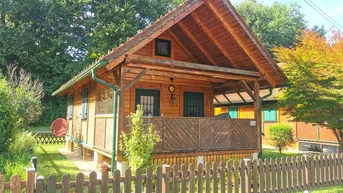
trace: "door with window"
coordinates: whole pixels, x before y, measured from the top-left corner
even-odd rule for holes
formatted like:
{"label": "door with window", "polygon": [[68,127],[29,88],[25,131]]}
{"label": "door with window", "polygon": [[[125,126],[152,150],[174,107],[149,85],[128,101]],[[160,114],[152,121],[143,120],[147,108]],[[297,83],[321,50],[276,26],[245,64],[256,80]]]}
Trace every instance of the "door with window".
{"label": "door with window", "polygon": [[190,92],[184,92],[184,117],[203,117],[204,115],[204,93]]}
{"label": "door with window", "polygon": [[136,89],[135,100],[135,109],[139,103],[141,105],[144,112],[144,116],[160,116],[160,91],[158,90],[140,89]]}

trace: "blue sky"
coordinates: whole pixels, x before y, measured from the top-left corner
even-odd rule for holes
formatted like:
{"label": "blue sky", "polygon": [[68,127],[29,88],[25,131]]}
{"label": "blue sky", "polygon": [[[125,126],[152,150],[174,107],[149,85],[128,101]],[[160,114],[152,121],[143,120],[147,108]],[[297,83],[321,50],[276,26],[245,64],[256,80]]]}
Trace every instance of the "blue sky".
{"label": "blue sky", "polygon": [[[292,0],[258,0],[258,2],[262,2],[262,3],[270,5],[275,2],[286,3],[295,2],[299,5],[301,6],[301,11],[304,15],[305,13],[305,18],[308,22],[308,26],[311,27],[314,25],[316,25],[320,26],[324,25],[325,29],[328,30],[334,26],[329,22],[322,16],[318,13],[303,0],[296,0],[298,1]],[[342,26],[343,26],[343,0],[312,0],[313,4],[314,3],[319,7],[328,15],[338,23]],[[236,4],[245,0],[231,0],[232,4]],[[337,30],[336,28],[333,29]]]}

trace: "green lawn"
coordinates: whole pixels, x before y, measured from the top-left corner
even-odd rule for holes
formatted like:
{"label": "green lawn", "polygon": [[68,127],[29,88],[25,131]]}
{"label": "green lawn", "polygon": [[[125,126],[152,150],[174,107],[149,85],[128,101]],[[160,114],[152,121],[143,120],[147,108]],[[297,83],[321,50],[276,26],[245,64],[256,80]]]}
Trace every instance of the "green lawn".
{"label": "green lawn", "polygon": [[311,190],[311,193],[343,193],[343,185],[337,185],[339,186],[334,186],[330,187],[322,188]]}
{"label": "green lawn", "polygon": [[281,157],[296,156],[300,156],[303,154],[297,153],[284,151],[281,155],[277,150],[267,149],[263,149],[262,152],[262,158],[274,158]]}
{"label": "green lawn", "polygon": [[50,131],[50,126],[33,126],[35,127],[31,127],[30,130],[33,131]]}
{"label": "green lawn", "polygon": [[41,146],[36,146],[34,149],[34,156],[38,157],[38,161],[37,168],[38,168],[37,175],[42,175],[46,179],[47,179],[49,175],[53,174],[54,176],[55,174],[57,179],[59,182],[63,174],[69,174],[71,175],[71,179],[74,180],[76,175],[76,174],[80,172],[78,168],[63,155],[58,151],[58,147],[59,149],[65,145],[39,145]]}

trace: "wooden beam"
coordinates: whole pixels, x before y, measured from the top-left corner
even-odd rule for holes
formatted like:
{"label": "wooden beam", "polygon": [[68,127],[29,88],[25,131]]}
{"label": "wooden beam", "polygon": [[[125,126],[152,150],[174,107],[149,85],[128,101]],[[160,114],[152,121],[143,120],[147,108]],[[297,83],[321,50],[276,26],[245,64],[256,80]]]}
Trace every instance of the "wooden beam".
{"label": "wooden beam", "polygon": [[215,100],[216,100],[219,105],[222,105],[220,101],[215,97],[217,96],[213,96]]}
{"label": "wooden beam", "polygon": [[[175,79],[196,80],[200,81],[217,82],[222,82],[226,81],[224,79],[214,78],[206,76],[203,76],[191,74],[177,73],[164,70],[165,71],[159,70],[150,69],[149,71],[144,74],[148,75],[157,76],[174,78]],[[141,70],[142,69],[138,68],[129,67],[127,70],[128,73],[135,73],[137,74],[141,72]]]}
{"label": "wooden beam", "polygon": [[207,58],[211,63],[212,65],[216,65],[216,63],[212,56],[207,52],[207,51],[198,41],[182,21],[181,20],[178,24],[182,31],[194,42],[201,51]]}
{"label": "wooden beam", "polygon": [[249,76],[257,78],[258,78],[262,75],[259,72],[246,70],[237,69],[224,67],[213,66],[202,64],[186,62],[172,60],[168,60],[150,57],[140,56],[134,55],[127,58],[127,63],[149,64],[154,64],[169,67],[175,67],[192,69],[206,71],[218,72],[222,73],[231,74],[242,75]]}
{"label": "wooden beam", "polygon": [[231,101],[226,95],[223,89],[221,89],[222,93],[222,94],[226,99],[229,103],[233,103]]}
{"label": "wooden beam", "polygon": [[249,86],[246,82],[247,81],[241,80],[240,79],[241,85],[243,88],[247,93],[253,100],[254,102],[256,100],[253,92]]}
{"label": "wooden beam", "polygon": [[221,52],[227,59],[235,68],[238,68],[238,66],[237,64],[233,62],[233,59],[226,49],[221,45],[221,43],[217,40],[215,36],[207,27],[201,20],[198,14],[194,12],[191,13],[193,14],[191,14],[194,20],[195,21],[199,24],[202,30],[206,33],[209,38],[214,44]]}
{"label": "wooden beam", "polygon": [[258,131],[258,147],[259,149],[263,148],[261,146],[262,135],[261,121],[261,114],[260,97],[259,93],[260,91],[260,86],[258,81],[255,81],[254,84],[254,93],[255,97],[254,106],[254,115],[256,123],[257,133]]}
{"label": "wooden beam", "polygon": [[246,101],[242,95],[240,93],[236,86],[233,86],[234,91],[236,92],[238,96],[242,99],[245,104],[246,102]]}
{"label": "wooden beam", "polygon": [[147,68],[145,69],[143,69],[130,83],[126,85],[124,90],[126,90],[132,87],[145,73],[146,75],[146,72],[150,69]]}
{"label": "wooden beam", "polygon": [[[120,137],[121,134],[124,129],[124,121],[125,117],[124,113],[125,103],[125,89],[126,69],[126,65],[124,64],[122,64],[120,68],[120,75],[119,98],[118,117],[118,121],[117,138],[117,142],[119,141]],[[117,148],[116,152],[117,156],[120,151],[119,146],[119,145],[116,146]]]}
{"label": "wooden beam", "polygon": [[229,80],[229,81],[222,84],[216,84],[214,87],[214,89],[221,89],[227,87],[231,87],[231,86],[239,84],[239,81],[235,80]]}
{"label": "wooden beam", "polygon": [[181,48],[191,60],[193,62],[198,63],[198,61],[194,56],[184,45],[181,41],[171,29],[167,31],[169,34],[173,39]]}
{"label": "wooden beam", "polygon": [[119,84],[120,86],[120,66],[118,69],[113,71],[113,75],[115,80],[118,86]]}
{"label": "wooden beam", "polygon": [[226,80],[231,80],[229,79],[238,80],[243,79],[247,80],[256,81],[257,79],[253,77],[249,76],[231,74],[227,74],[223,73],[215,72],[202,71],[190,69],[184,69],[168,67],[161,66],[148,64],[128,64],[129,68],[130,67],[149,68],[150,69],[165,71],[180,73],[189,74],[200,75],[214,78],[218,78]]}
{"label": "wooden beam", "polygon": [[[214,14],[221,22],[224,26],[224,27],[233,38],[236,42],[244,51],[254,63],[257,67],[262,73],[267,75],[267,74],[264,69],[261,68],[259,60],[253,55],[249,49],[245,44],[243,40],[244,39],[241,39],[238,33],[236,33],[235,29],[231,26],[220,12],[215,6],[212,1],[207,1],[207,4],[210,9]],[[269,77],[267,77],[269,84],[270,82],[272,86],[276,86],[276,84],[272,77],[267,76]]]}
{"label": "wooden beam", "polygon": [[129,40],[125,43],[127,46],[117,48],[108,54],[104,58],[110,63],[106,67],[108,69],[112,69],[116,66],[122,61],[124,60],[126,55],[130,55],[134,53],[156,38],[190,13],[202,5],[206,1],[200,0],[202,1],[189,1],[180,6],[176,9],[168,14],[168,15],[161,18],[149,27],[141,32],[140,37],[146,37],[144,38],[137,38],[137,36]]}

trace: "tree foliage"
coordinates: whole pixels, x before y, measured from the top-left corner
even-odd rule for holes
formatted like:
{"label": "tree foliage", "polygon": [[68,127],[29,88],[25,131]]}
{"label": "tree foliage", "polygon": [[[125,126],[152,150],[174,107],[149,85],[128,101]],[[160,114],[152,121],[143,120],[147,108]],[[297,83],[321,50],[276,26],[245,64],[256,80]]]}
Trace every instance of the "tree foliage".
{"label": "tree foliage", "polygon": [[275,52],[278,60],[284,63],[283,70],[289,80],[289,86],[283,92],[279,99],[279,106],[285,109],[287,113],[294,117],[294,121],[301,121],[309,123],[317,123],[328,128],[333,130],[340,144],[341,150],[343,145],[342,141],[343,133],[343,35],[337,32],[333,32],[333,36],[326,39],[313,31],[304,31],[297,39],[299,42],[295,44],[295,48],[291,49],[284,47],[275,48]]}
{"label": "tree foliage", "polygon": [[140,105],[138,105],[137,108],[136,113],[131,113],[131,123],[132,121],[131,132],[127,134],[123,132],[121,136],[122,139],[120,143],[120,148],[124,153],[127,157],[129,162],[129,166],[131,167],[132,171],[134,171],[139,168],[145,171],[147,167],[152,166],[151,153],[152,153],[157,142],[160,141],[160,137],[156,130],[154,125],[150,123],[148,126],[145,126],[143,117],[144,113]]}
{"label": "tree foliage", "polygon": [[306,22],[304,18],[304,14],[300,13],[300,7],[295,3],[288,4],[284,4],[277,2],[273,3],[271,6],[265,5],[254,0],[243,1],[243,2],[237,6],[237,10],[255,34],[266,48],[270,51],[274,46],[278,46],[291,47],[296,40],[296,36],[300,34],[300,30],[306,28]]}
{"label": "tree foliage", "polygon": [[16,1],[4,0],[0,0],[0,69],[4,71],[8,65],[13,64],[31,72],[34,79],[38,78],[44,82],[44,90],[46,94],[43,100],[44,108],[42,120],[50,122],[57,117],[65,115],[65,107],[66,103],[64,98],[51,97],[51,93],[86,66],[109,50],[114,48],[127,40],[127,38],[133,36],[139,30],[144,28],[172,8],[181,2],[181,0],[129,0],[125,1],[121,0],[108,0],[104,1],[86,0],[22,0]]}
{"label": "tree foliage", "polygon": [[293,143],[293,133],[292,126],[285,124],[279,124],[281,123],[270,126],[268,130],[269,132],[269,137],[272,141],[274,147],[278,150],[280,154],[283,152],[281,151],[287,148],[287,146],[288,146]]}
{"label": "tree foliage", "polygon": [[15,115],[14,106],[11,100],[11,90],[9,85],[5,79],[0,75],[0,99],[1,97],[0,104],[0,154],[7,152],[14,135],[15,131],[14,127],[15,119]]}

